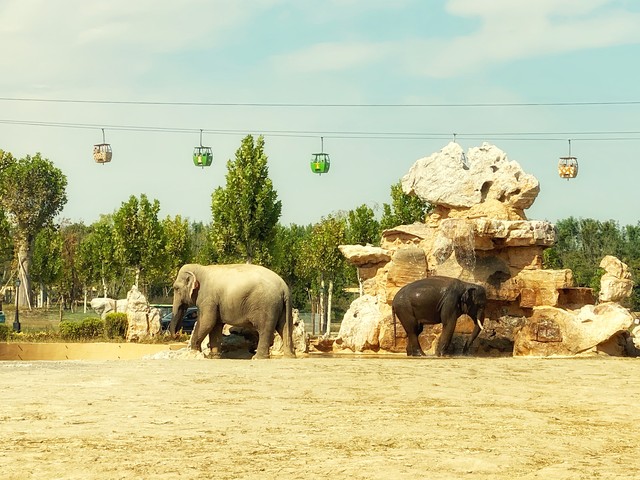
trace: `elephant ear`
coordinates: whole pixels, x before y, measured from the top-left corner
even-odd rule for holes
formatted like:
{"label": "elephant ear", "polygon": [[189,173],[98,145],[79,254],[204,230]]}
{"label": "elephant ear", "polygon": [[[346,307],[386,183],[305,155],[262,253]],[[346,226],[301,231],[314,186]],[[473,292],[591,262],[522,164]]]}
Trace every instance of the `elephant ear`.
{"label": "elephant ear", "polygon": [[187,270],[187,286],[190,296],[194,302],[197,298],[199,287],[200,286],[196,276],[193,272]]}
{"label": "elephant ear", "polygon": [[470,309],[469,308],[473,304],[475,297],[475,293],[476,287],[469,287],[464,290],[460,298],[460,305],[462,313],[468,313]]}

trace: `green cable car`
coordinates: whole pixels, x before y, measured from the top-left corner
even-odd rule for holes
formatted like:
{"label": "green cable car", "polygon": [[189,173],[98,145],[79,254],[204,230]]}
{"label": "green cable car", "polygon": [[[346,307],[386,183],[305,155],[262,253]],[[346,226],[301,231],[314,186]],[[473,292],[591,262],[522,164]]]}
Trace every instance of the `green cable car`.
{"label": "green cable car", "polygon": [[193,156],[193,162],[195,166],[204,167],[208,167],[212,165],[213,159],[213,155],[211,147],[205,146],[202,145],[202,130],[200,130],[200,146],[194,147]]}
{"label": "green cable car", "polygon": [[314,153],[312,159],[310,163],[311,169],[313,173],[320,174],[327,173],[330,168],[330,159],[328,153]]}
{"label": "green cable car", "polygon": [[316,153],[312,154],[312,158],[310,164],[311,170],[313,173],[320,174],[327,173],[330,168],[330,161],[329,154],[323,152],[323,137],[321,137],[321,153]]}
{"label": "green cable car", "polygon": [[211,147],[199,146],[195,146],[193,154],[193,161],[195,166],[205,167],[211,166],[213,160],[213,156],[212,152]]}

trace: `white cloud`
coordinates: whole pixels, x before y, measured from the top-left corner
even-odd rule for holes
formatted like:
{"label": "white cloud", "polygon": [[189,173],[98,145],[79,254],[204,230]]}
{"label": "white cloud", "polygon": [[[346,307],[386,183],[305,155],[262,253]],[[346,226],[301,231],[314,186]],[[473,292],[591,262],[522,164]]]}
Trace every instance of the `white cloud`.
{"label": "white cloud", "polygon": [[484,66],[536,56],[558,54],[587,49],[607,47],[618,45],[640,43],[640,15],[613,9],[601,10],[612,2],[608,0],[568,0],[561,2],[553,0],[537,0],[533,2],[516,2],[509,0],[480,1],[476,0],[450,0],[446,9],[454,14],[481,18],[481,25],[478,30],[468,35],[455,38],[450,41],[417,41],[408,46],[405,58],[412,70],[428,76],[447,77],[476,70]]}
{"label": "white cloud", "polygon": [[547,55],[559,54],[588,49],[640,43],[640,15],[614,8],[612,0],[541,0],[522,2],[511,0],[449,0],[445,7],[450,14],[479,19],[479,27],[469,34],[444,38],[411,38],[380,42],[366,40],[322,43],[275,57],[274,62],[277,68],[298,72],[332,72],[352,69],[373,64],[398,65],[415,75],[446,78],[478,70],[509,61]]}
{"label": "white cloud", "polygon": [[11,76],[0,77],[0,84],[5,91],[18,88],[28,92],[37,85],[54,88],[56,84],[69,86],[81,83],[105,86],[117,79],[122,84],[147,68],[155,55],[215,45],[224,42],[229,31],[266,10],[281,0],[253,0],[229,2],[225,0],[184,0],[180,2],[158,2],[154,0],[112,0],[108,2],[88,2],[80,0],[53,2],[46,0],[8,0],[0,3],[0,56],[3,60],[3,70],[11,72]]}
{"label": "white cloud", "polygon": [[347,70],[382,61],[390,52],[391,48],[389,44],[379,43],[353,42],[344,43],[336,42],[331,42],[315,44],[310,47],[293,53],[275,56],[273,62],[276,68],[290,71],[308,73]]}

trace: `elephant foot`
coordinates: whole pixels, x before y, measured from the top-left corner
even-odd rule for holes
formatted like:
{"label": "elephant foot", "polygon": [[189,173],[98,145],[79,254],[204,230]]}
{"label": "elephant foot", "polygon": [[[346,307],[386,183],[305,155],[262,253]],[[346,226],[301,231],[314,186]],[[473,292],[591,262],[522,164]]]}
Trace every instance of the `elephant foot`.
{"label": "elephant foot", "polygon": [[427,355],[420,349],[419,350],[407,351],[407,356],[416,357],[423,357]]}
{"label": "elephant foot", "polygon": [[270,358],[269,354],[262,354],[256,353],[252,356],[252,360],[268,359]]}

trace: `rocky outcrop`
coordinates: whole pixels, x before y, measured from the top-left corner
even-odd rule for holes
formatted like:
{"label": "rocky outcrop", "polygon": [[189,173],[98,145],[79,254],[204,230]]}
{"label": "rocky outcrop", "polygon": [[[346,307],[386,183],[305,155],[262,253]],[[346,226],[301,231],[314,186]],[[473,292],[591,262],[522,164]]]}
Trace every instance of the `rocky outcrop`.
{"label": "rocky outcrop", "polygon": [[128,323],[128,327],[126,341],[138,341],[142,339],[158,335],[161,330],[159,309],[150,308],[146,298],[138,289],[135,285],[127,294],[127,304],[126,311]]}
{"label": "rocky outcrop", "polygon": [[564,356],[598,352],[598,346],[604,345],[617,335],[628,333],[628,329],[633,325],[634,317],[629,311],[618,304],[609,302],[596,305],[587,305],[575,311],[546,306],[535,307],[532,315],[521,329],[516,332],[514,342],[514,356]]}
{"label": "rocky outcrop", "polygon": [[[550,222],[525,219],[524,210],[531,206],[539,191],[538,180],[525,172],[500,149],[486,143],[465,153],[459,145],[451,143],[440,151],[417,161],[402,180],[402,189],[435,206],[424,222],[397,226],[383,232],[380,247],[340,246],[344,255],[357,269],[364,298],[355,301],[345,316],[342,330],[333,348],[346,348],[356,351],[368,350],[403,351],[405,339],[401,325],[394,333],[389,306],[398,290],[412,281],[435,275],[448,276],[483,285],[487,291],[487,328],[481,334],[476,348],[478,353],[494,355],[512,351],[517,329],[524,331],[520,339],[520,351],[542,352],[545,347],[529,341],[526,332],[533,328],[538,335],[542,312],[557,311],[557,317],[572,318],[570,311],[586,308],[585,312],[592,312],[595,301],[592,289],[575,286],[572,271],[543,269],[543,251],[556,242],[556,230]],[[601,265],[606,271],[601,284],[600,302],[622,301],[629,296],[633,284],[626,266],[613,257],[606,257]],[[584,336],[583,343],[571,341],[567,344],[562,340],[549,351],[576,352],[601,347],[608,342],[615,342],[616,332],[594,344],[589,328],[562,328],[562,339]],[[424,352],[430,351],[439,334],[438,326],[427,326],[420,339]],[[454,348],[462,345],[454,338]],[[583,320],[588,327],[594,320]],[[569,319],[562,324],[573,325]]]}
{"label": "rocky outcrop", "polygon": [[402,181],[402,188],[405,193],[414,194],[426,202],[454,209],[468,209],[489,200],[496,200],[518,211],[530,208],[539,192],[539,183],[535,177],[525,173],[517,162],[509,160],[504,152],[496,147],[487,143],[475,148],[471,148],[466,156],[460,146],[452,141],[440,151],[416,161]]}

